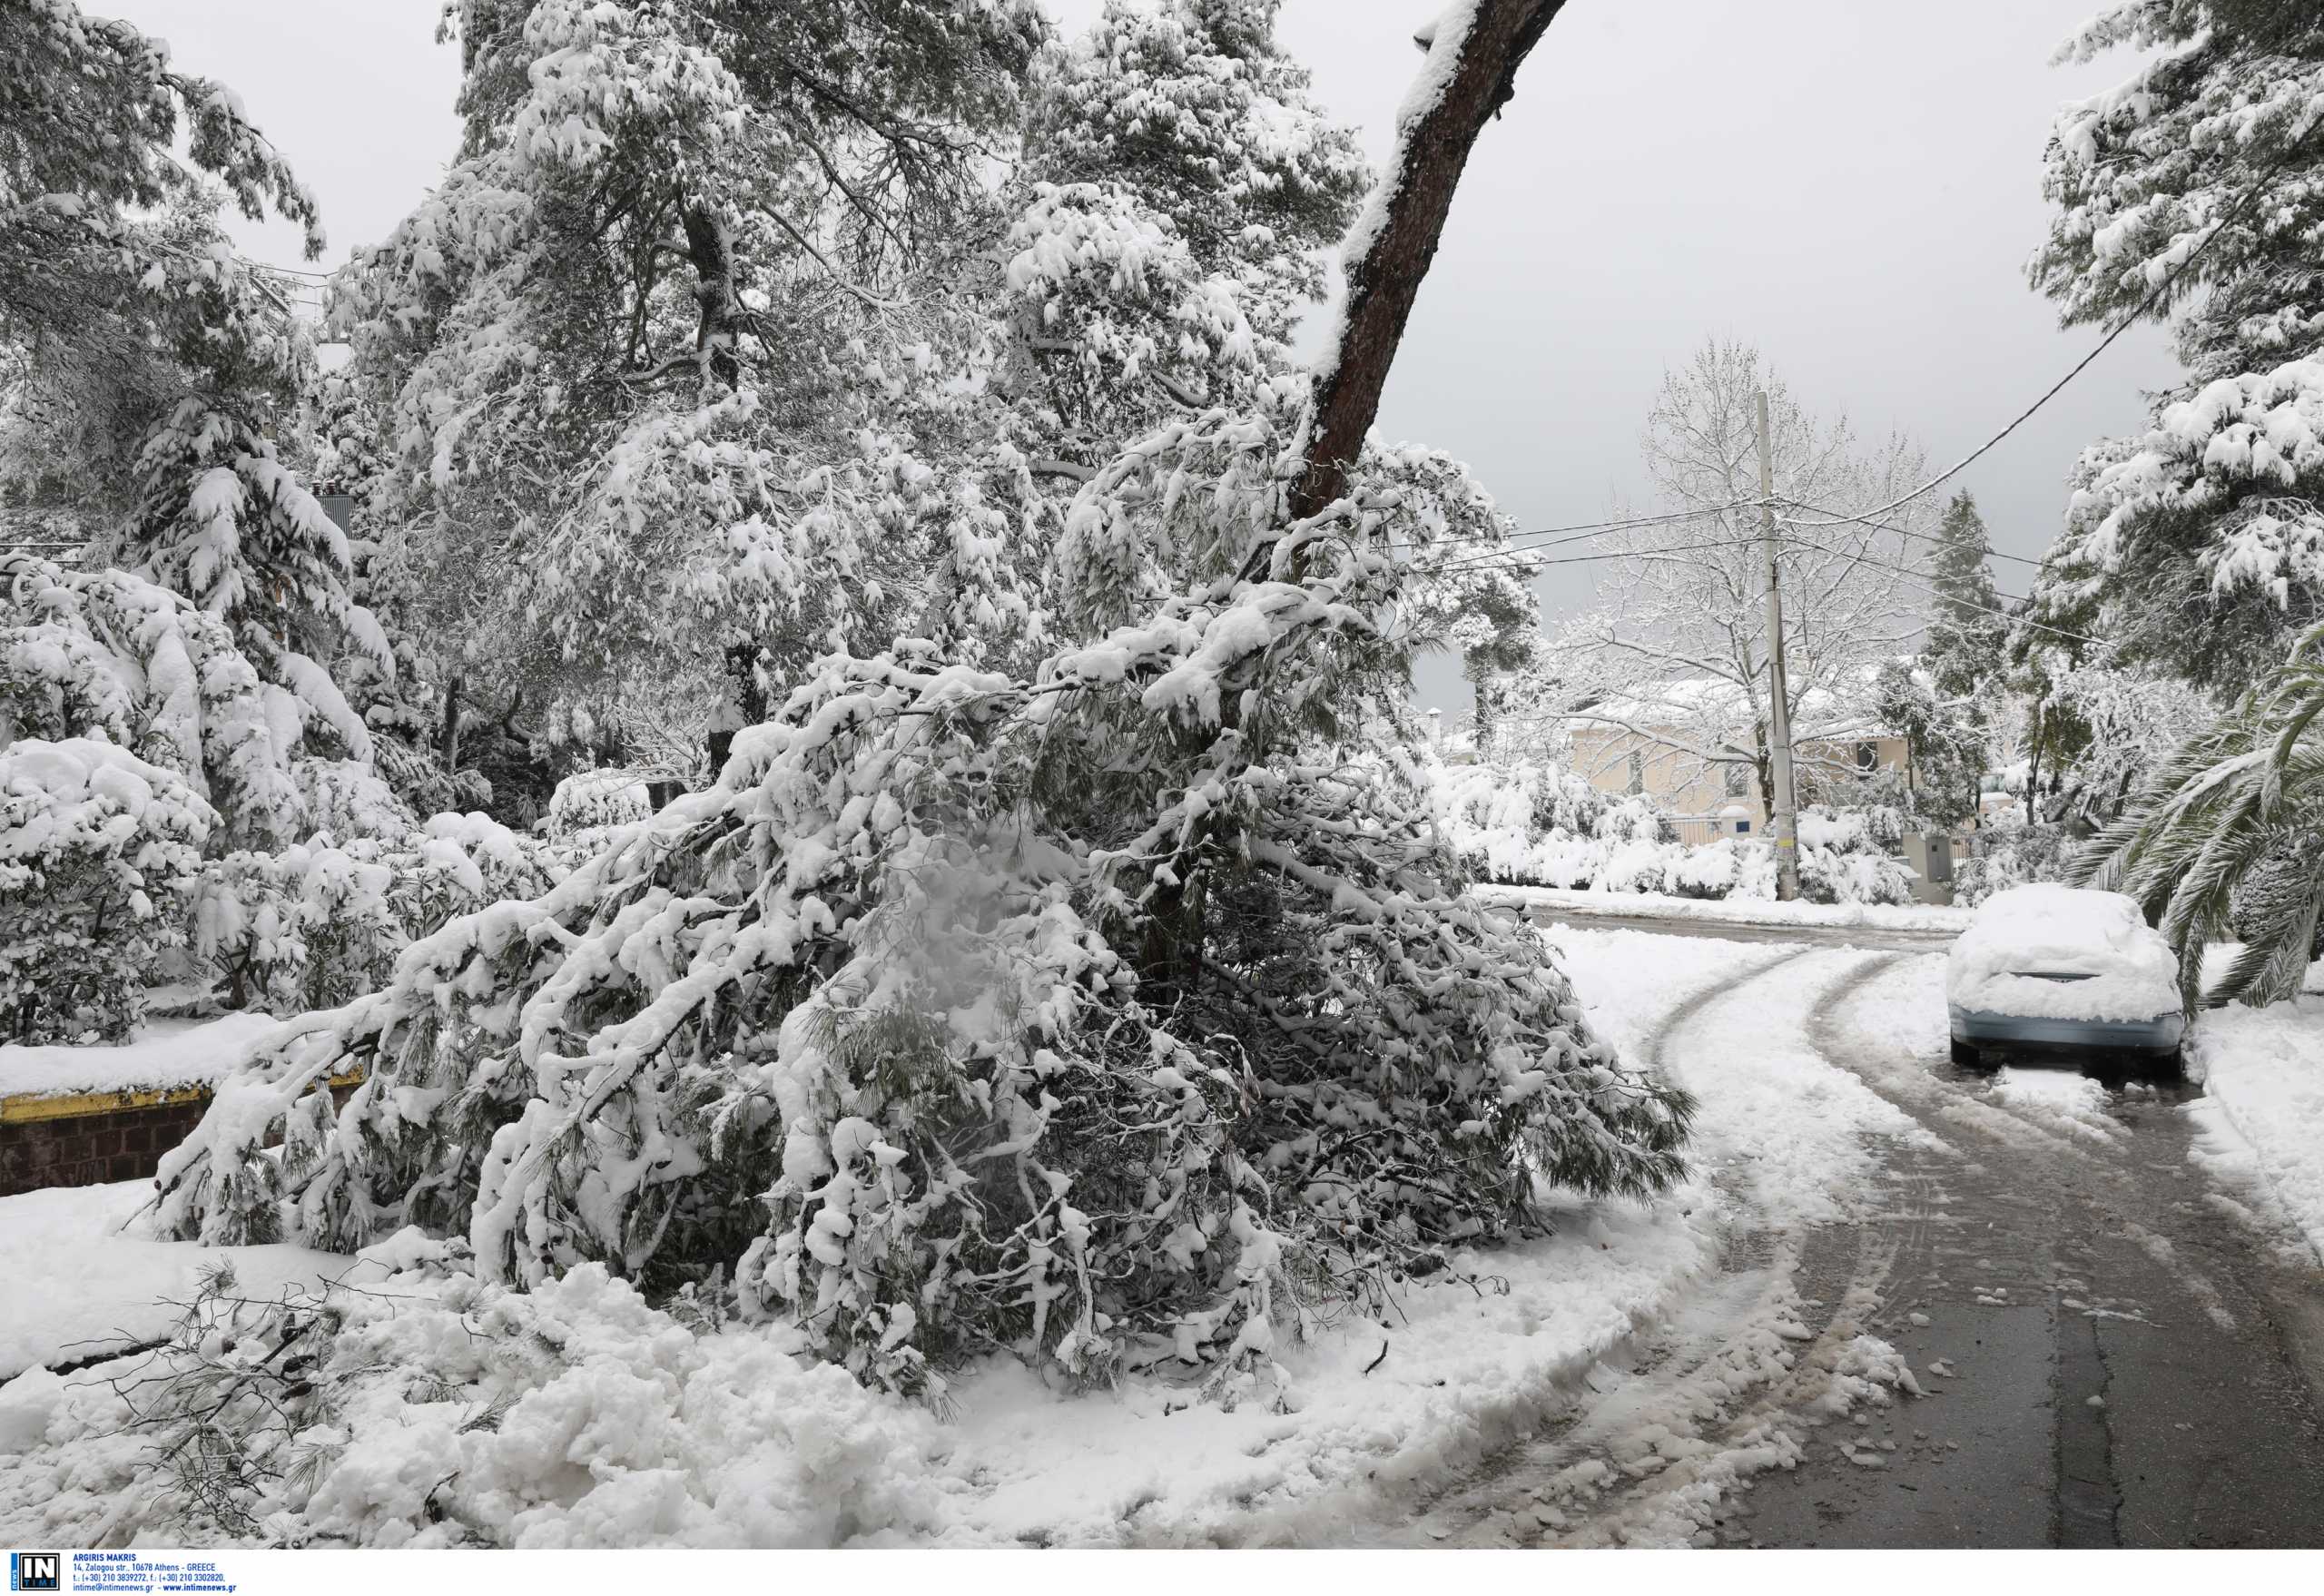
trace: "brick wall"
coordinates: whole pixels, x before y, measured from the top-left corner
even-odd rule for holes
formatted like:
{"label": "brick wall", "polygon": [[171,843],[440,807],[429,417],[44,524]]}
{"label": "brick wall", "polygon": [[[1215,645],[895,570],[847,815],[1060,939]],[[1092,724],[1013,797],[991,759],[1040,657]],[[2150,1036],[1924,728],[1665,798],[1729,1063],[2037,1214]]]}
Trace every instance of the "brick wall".
{"label": "brick wall", "polygon": [[49,1187],[83,1186],[153,1177],[162,1155],[181,1142],[200,1120],[208,1105],[207,1094],[173,1101],[0,1123],[0,1197]]}

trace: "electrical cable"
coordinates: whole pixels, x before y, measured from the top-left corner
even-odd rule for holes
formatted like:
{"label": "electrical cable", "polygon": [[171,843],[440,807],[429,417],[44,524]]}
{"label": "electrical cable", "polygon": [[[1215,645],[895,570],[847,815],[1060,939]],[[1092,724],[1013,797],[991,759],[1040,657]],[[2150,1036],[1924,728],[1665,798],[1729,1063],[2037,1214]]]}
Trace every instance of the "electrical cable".
{"label": "electrical cable", "polygon": [[[2022,613],[1973,603],[1945,592],[1930,576],[1905,566],[1867,559],[1857,554],[1849,557],[1855,562],[1893,573],[1917,583],[1953,604],[1975,612],[1995,616],[2019,625],[2075,641],[2101,647],[2110,646],[2106,640],[2078,634],[2031,619]],[[1996,597],[2024,605],[2034,602],[2028,597],[1996,591]],[[1818,552],[1828,552],[1818,546],[1802,543],[1801,547],[1817,548]]]}
{"label": "electrical cable", "polygon": [[1435,576],[1462,569],[1492,565],[1497,561],[1509,560],[1528,570],[1562,565],[1630,558],[1639,558],[1717,548],[1754,547],[1761,541],[1757,537],[1745,539],[1728,539],[1634,550],[1620,550],[1542,559],[1531,557],[1527,550],[1517,549],[1495,550],[1412,572],[1417,576]]}
{"label": "electrical cable", "polygon": [[[1777,496],[1777,503],[1811,510],[1834,519],[1820,522],[1778,517],[1785,524],[1806,527],[1815,526],[1861,525],[1944,547],[1953,547],[1951,540],[1886,522],[1873,520],[1806,501]],[[1984,552],[1986,557],[2025,565],[2039,569],[2044,561],[2013,555],[1988,548]]]}
{"label": "electrical cable", "polygon": [[2282,168],[2293,153],[2290,145],[2254,180],[2250,187],[2178,265],[2070,369],[2014,419],[1955,464],[1908,493],[1867,513],[1870,517],[1884,517],[1952,478],[2001,442],[2045,405],[2124,333],[2164,300],[2189,270],[2266,192],[2268,182]]}

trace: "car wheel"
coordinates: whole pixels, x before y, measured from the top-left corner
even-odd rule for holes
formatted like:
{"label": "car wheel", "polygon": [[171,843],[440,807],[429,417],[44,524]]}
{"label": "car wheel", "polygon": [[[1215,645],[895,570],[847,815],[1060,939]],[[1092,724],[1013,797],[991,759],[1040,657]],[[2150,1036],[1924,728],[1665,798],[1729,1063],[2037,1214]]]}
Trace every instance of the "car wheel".
{"label": "car wheel", "polygon": [[1976,1044],[1958,1038],[1952,1038],[1950,1043],[1951,1059],[1955,1065],[1965,1069],[1983,1070],[1988,1068],[1984,1049]]}

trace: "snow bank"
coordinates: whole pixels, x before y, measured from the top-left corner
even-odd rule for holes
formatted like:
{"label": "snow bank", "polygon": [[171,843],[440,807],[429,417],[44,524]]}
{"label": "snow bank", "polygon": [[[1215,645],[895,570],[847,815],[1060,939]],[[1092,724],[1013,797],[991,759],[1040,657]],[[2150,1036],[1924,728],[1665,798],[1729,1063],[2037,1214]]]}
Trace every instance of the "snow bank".
{"label": "snow bank", "polygon": [[281,1021],[264,1014],[230,1013],[204,1021],[164,1020],[151,1022],[130,1043],[113,1046],[0,1046],[0,1098],[66,1096],[87,1093],[207,1086],[226,1075],[259,1039],[275,1030]]}
{"label": "snow bank", "polygon": [[[2028,1017],[2106,1020],[2143,1020],[2180,1010],[2177,960],[2165,938],[2147,926],[2136,902],[2126,895],[2043,883],[2013,888],[1987,899],[1952,950],[1947,982],[1947,1001],[1963,1009]],[[2089,979],[2063,981],[2029,978],[2027,970],[2079,975]]]}
{"label": "snow bank", "polygon": [[2318,1260],[2324,1261],[2324,995],[2310,994],[2258,1010],[2240,1006],[2205,1012],[2193,1030],[2189,1069],[2202,1078],[2207,1094],[2189,1108],[2199,1129],[2194,1156],[2211,1172],[2254,1192],[2273,1217],[2298,1231]]}

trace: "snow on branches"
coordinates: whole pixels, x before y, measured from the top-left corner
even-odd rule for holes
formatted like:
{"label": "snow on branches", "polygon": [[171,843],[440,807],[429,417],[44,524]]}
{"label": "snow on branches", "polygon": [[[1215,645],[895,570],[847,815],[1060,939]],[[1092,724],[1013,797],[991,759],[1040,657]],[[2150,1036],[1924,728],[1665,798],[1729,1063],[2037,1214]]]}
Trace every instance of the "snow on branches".
{"label": "snow on branches", "polygon": [[[1269,530],[1280,433],[1249,420],[1157,441],[1085,491],[1084,505],[1138,506],[1139,528],[1108,517],[1114,545],[1206,550],[1181,594],[1020,675],[948,661],[928,647],[824,662],[769,724],[744,731],[716,787],[678,801],[540,898],[492,905],[411,946],[384,991],[312,1020],[222,1087],[213,1113],[163,1168],[160,1219],[175,1235],[360,1247],[409,1223],[465,1236],[487,1276],[539,1281],[591,1260],[665,1286],[729,1271],[744,1313],[793,1320],[865,1380],[916,1391],[980,1348],[1009,1347],[1083,1377],[1167,1358],[1263,1366],[1277,1330],[1371,1302],[1395,1278],[1441,1266],[1441,1247],[1525,1227],[1539,1180],[1643,1193],[1676,1176],[1685,1097],[1626,1071],[1581,1025],[1571,990],[1537,936],[1462,896],[1459,867],[1429,840],[1419,797],[1334,752],[1324,730],[1393,711],[1398,652],[1373,626],[1398,589],[1392,513],[1337,506],[1326,524]],[[356,1066],[369,1074],[344,1114],[332,1113],[324,1082]]]}
{"label": "snow on branches", "polygon": [[2248,681],[2273,665],[2292,638],[2324,613],[2324,520],[2315,506],[2324,470],[2317,436],[2324,405],[2324,276],[2314,244],[2324,218],[2324,24],[2310,7],[2210,0],[2129,0],[2099,15],[2060,54],[2082,61],[2114,46],[2152,52],[2120,85],[2061,111],[2047,149],[2045,191],[2059,209],[2028,272],[2072,323],[2168,317],[2189,384],[2157,397],[2147,433],[2094,446],[2078,466],[2066,527],[2036,588],[2035,619],[2073,631],[2103,630],[2132,660],[2151,660],[2201,685]]}
{"label": "snow on branches", "polygon": [[101,739],[21,737],[0,744],[0,1037],[15,1043],[123,1042],[142,1013],[145,980],[162,951],[180,944],[201,847],[216,822],[212,812],[179,775]]}
{"label": "snow on branches", "polygon": [[1307,95],[1308,76],[1272,38],[1276,0],[1177,0],[1149,7],[1109,0],[1088,34],[1070,44],[1051,44],[1037,64],[1037,94],[1027,137],[1027,155],[1036,172],[1059,182],[1107,183],[1135,191],[1171,223],[1204,271],[1234,283],[1247,320],[1265,341],[1286,344],[1300,310],[1324,288],[1319,250],[1339,238],[1370,178],[1351,132],[1329,123]]}
{"label": "snow on branches", "polygon": [[315,761],[354,752],[346,742],[361,730],[320,669],[292,669],[286,686],[262,681],[224,623],[164,587],[121,570],[73,571],[19,554],[0,560],[0,744],[12,735],[55,738],[96,734],[180,774],[220,812],[222,839],[241,845],[271,846],[305,834],[316,823],[349,824],[359,816],[365,829],[409,829],[409,818],[360,766],[330,774],[303,769]]}

